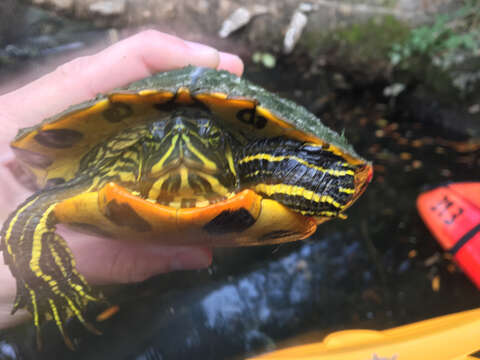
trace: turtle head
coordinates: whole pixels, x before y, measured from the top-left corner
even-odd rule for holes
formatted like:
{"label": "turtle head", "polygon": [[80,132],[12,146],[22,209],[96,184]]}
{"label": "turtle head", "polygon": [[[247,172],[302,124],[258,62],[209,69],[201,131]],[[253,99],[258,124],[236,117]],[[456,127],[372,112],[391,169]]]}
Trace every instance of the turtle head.
{"label": "turtle head", "polygon": [[146,156],[146,178],[153,184],[149,192],[149,198],[171,203],[173,198],[207,199],[224,197],[233,191],[237,183],[236,175],[229,136],[218,126],[210,111],[194,107],[180,107],[168,113],[163,118],[153,122],[149,126],[150,133]]}

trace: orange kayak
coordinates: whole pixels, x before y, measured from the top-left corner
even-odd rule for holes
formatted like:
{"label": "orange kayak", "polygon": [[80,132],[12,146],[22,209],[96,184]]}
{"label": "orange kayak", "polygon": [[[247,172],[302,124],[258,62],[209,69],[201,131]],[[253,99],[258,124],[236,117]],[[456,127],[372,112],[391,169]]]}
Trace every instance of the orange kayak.
{"label": "orange kayak", "polygon": [[417,206],[420,214],[426,224],[443,248],[451,253],[454,259],[464,272],[476,285],[480,290],[480,182],[465,182],[448,184],[423,193],[417,198]]}
{"label": "orange kayak", "polygon": [[475,360],[480,358],[480,308],[440,317],[382,331],[366,330],[349,330],[332,333],[321,342],[288,348],[258,356],[249,360],[288,360],[292,359],[305,360]]}

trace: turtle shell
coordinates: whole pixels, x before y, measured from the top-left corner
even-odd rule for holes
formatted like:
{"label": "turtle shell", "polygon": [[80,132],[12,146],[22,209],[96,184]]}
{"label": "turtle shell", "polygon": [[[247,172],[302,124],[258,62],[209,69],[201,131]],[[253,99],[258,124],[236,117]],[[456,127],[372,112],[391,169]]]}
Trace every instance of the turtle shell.
{"label": "turtle shell", "polygon": [[356,154],[345,138],[323,125],[320,120],[304,108],[291,101],[279,97],[264,89],[228,72],[205,68],[189,66],[178,70],[156,74],[104,95],[99,95],[95,99],[72,106],[58,115],[46,119],[37,125],[29,128],[21,129],[11,145],[18,158],[33,173],[38,187],[70,180],[74,177],[79,167],[81,158],[94,146],[122,130],[142,123],[151,121],[158,117],[158,112],[169,112],[173,107],[185,105],[198,105],[206,108],[223,121],[222,125],[242,143],[255,139],[282,136],[303,141],[317,143],[342,156],[353,165],[366,165],[366,161]]}

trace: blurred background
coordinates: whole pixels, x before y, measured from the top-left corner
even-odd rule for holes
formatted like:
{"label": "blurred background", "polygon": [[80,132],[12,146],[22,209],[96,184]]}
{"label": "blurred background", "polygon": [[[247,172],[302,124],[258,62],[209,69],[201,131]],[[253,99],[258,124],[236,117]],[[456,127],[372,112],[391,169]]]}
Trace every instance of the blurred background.
{"label": "blurred background", "polygon": [[245,63],[245,77],[280,95],[304,105],[330,127],[345,134],[359,154],[373,162],[376,176],[361,199],[348,212],[348,220],[333,220],[321,226],[315,235],[307,241],[265,247],[215,250],[214,264],[207,270],[162,275],[144,283],[105,290],[122,311],[101,325],[104,336],[90,335],[77,323],[68,324],[79,348],[74,354],[65,348],[54,326],[46,325],[44,352],[36,353],[33,327],[29,324],[0,333],[0,359],[240,359],[277,348],[320,340],[331,331],[354,328],[383,329],[475,307],[480,302],[480,293],[440,247],[418,216],[415,203],[420,192],[446,182],[479,180],[480,172],[480,5],[479,1],[447,0],[313,0],[306,2],[287,0],[195,0],[1,0],[0,5],[0,95],[29,82],[72,58],[92,53],[142,29],[153,28],[239,54]]}

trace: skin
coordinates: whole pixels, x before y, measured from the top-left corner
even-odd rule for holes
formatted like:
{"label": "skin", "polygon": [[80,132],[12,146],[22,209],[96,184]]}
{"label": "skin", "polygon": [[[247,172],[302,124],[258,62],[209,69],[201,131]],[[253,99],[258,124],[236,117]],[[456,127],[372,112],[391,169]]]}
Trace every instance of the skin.
{"label": "skin", "polygon": [[[0,210],[0,224],[31,192],[21,186],[11,171],[14,157],[9,147],[9,143],[20,128],[31,126],[43,119],[62,111],[70,105],[84,101],[102,93],[148,76],[157,72],[175,69],[189,64],[227,70],[240,76],[243,70],[243,64],[239,57],[196,43],[188,42],[176,37],[149,29],[113,45],[96,54],[79,58],[60,66],[54,71],[17,90],[0,97],[0,178],[2,182],[0,189],[0,202],[5,205]],[[59,226],[59,232],[66,239],[74,254],[79,272],[83,274],[90,283],[95,285],[127,283],[142,281],[154,275],[176,270],[197,269],[207,267],[211,262],[212,254],[210,249],[201,247],[169,247],[153,245],[136,245],[78,233]],[[11,274],[9,268],[0,261],[0,329],[10,327],[28,319],[29,315],[25,310],[18,311],[13,317],[10,313],[16,291],[15,280]]]}

